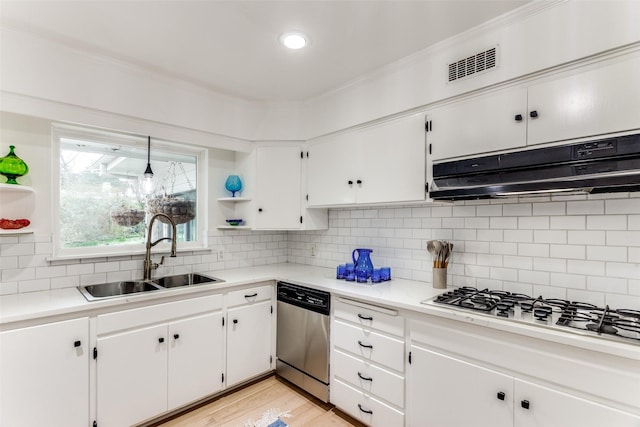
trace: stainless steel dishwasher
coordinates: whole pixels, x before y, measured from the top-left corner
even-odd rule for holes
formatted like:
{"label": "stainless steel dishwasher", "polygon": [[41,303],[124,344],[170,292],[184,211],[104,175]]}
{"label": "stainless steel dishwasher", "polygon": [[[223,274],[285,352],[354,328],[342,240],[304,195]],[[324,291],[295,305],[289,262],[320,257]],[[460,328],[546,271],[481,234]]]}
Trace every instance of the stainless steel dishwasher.
{"label": "stainless steel dishwasher", "polygon": [[329,327],[330,297],[329,293],[284,282],[278,282],[277,289],[277,325],[276,370],[277,374],[325,402],[329,400]]}

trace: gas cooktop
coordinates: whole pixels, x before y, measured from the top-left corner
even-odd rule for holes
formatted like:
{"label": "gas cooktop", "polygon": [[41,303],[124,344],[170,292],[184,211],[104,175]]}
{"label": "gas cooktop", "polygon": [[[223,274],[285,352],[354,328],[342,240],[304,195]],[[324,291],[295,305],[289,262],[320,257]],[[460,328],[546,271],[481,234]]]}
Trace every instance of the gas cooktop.
{"label": "gas cooktop", "polygon": [[640,310],[622,309],[612,309],[608,306],[603,308],[588,303],[557,299],[547,299],[540,296],[536,298],[527,295],[500,290],[478,289],[470,287],[461,287],[446,292],[422,303],[448,306],[457,309],[476,312],[486,315],[542,326],[590,335],[597,337],[640,345]]}

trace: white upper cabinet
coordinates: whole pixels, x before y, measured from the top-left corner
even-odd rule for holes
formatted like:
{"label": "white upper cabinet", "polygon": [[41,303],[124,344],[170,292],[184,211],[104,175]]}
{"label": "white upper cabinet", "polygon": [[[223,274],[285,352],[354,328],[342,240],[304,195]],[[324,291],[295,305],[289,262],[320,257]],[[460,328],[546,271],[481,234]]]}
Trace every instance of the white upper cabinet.
{"label": "white upper cabinet", "polygon": [[598,135],[614,132],[631,130],[640,128],[640,57],[616,61],[606,66],[580,73],[567,77],[538,84],[530,87],[528,93],[528,126],[527,143],[530,145]]}
{"label": "white upper cabinet", "polygon": [[573,70],[560,77],[546,80],[537,84],[494,91],[429,110],[427,140],[434,161],[486,153],[539,144],[626,131],[640,128],[640,68],[640,57],[618,58],[596,68],[592,66],[584,70]]}
{"label": "white upper cabinet", "polygon": [[301,195],[301,148],[293,146],[287,147],[257,147],[256,152],[256,171],[255,224],[253,228],[258,229],[295,229],[300,228]]}
{"label": "white upper cabinet", "polygon": [[309,147],[309,156],[307,189],[309,197],[309,206],[326,206],[404,202],[425,200],[425,159],[424,115],[414,114],[361,129],[326,138]]}
{"label": "white upper cabinet", "polygon": [[486,152],[502,150],[526,145],[527,127],[525,118],[526,114],[527,91],[524,87],[493,92],[458,102],[446,105],[429,111],[428,122],[427,142],[431,151],[432,160],[438,160]]}

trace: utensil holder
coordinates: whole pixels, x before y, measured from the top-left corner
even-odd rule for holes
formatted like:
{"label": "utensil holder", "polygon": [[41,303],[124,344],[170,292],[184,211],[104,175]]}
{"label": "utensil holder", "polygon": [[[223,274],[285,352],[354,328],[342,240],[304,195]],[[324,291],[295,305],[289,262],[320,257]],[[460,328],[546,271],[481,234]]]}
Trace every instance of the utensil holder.
{"label": "utensil holder", "polygon": [[443,268],[433,268],[433,278],[432,285],[433,283],[433,288],[438,289],[445,289],[447,286],[447,267]]}

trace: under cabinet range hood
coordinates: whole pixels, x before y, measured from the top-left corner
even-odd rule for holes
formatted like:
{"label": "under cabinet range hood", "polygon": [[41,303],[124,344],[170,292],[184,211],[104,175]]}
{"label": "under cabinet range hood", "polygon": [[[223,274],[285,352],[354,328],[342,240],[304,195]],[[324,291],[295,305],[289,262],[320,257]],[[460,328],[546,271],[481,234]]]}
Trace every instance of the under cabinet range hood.
{"label": "under cabinet range hood", "polygon": [[558,145],[437,163],[433,164],[433,182],[428,196],[434,200],[461,200],[508,197],[565,192],[610,193],[615,192],[640,191],[640,134],[634,134],[563,145]]}

